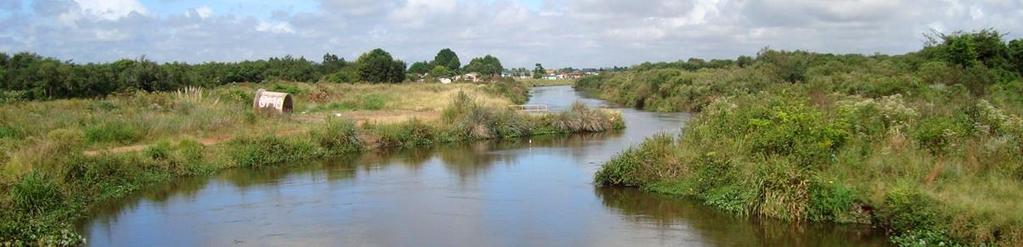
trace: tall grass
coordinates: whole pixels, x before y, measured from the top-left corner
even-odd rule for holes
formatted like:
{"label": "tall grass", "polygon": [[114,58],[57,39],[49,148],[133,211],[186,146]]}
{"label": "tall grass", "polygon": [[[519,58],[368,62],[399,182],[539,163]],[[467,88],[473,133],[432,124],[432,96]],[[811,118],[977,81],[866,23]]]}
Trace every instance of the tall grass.
{"label": "tall grass", "polygon": [[971,244],[1018,245],[1023,238],[1023,208],[1015,201],[1023,197],[1023,152],[1019,117],[981,99],[965,105],[936,107],[929,100],[907,100],[896,94],[875,99],[835,94],[821,97],[818,102],[834,102],[823,108],[814,101],[810,87],[781,85],[759,93],[722,98],[706,106],[697,118],[690,122],[678,138],[656,137],[620,154],[603,166],[594,179],[601,185],[639,186],[654,191],[696,198],[709,205],[742,215],[756,215],[793,220],[826,221],[874,224],[893,231],[892,241],[898,244]]}

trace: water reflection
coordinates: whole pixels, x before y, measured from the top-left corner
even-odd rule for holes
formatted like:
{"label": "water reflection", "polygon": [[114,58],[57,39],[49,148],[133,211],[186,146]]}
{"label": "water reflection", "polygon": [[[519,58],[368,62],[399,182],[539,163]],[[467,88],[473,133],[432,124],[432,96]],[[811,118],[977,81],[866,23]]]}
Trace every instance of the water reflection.
{"label": "water reflection", "polygon": [[687,230],[696,231],[709,243],[721,246],[883,246],[887,245],[883,238],[879,238],[876,231],[867,226],[855,225],[812,224],[783,222],[775,220],[740,217],[723,213],[690,200],[681,200],[628,188],[595,188],[595,192],[605,205],[634,224],[653,225],[660,231],[671,231],[673,225],[686,225]]}
{"label": "water reflection", "polygon": [[[850,245],[883,245],[883,238],[859,229],[819,225],[801,226],[768,221],[753,221],[730,216],[685,200],[672,199],[628,189],[593,188],[592,174],[614,154],[658,132],[677,132],[688,116],[684,114],[659,114],[623,109],[629,129],[617,132],[564,136],[547,136],[513,140],[444,145],[342,157],[281,168],[229,170],[210,178],[188,178],[144,192],[138,196],[100,207],[81,230],[95,246],[125,245],[151,246],[234,245],[461,246],[714,246],[778,245],[787,246]],[[587,104],[601,106],[603,102],[579,97],[570,87],[537,89],[531,103],[549,104],[555,109],[568,106],[578,98]]]}

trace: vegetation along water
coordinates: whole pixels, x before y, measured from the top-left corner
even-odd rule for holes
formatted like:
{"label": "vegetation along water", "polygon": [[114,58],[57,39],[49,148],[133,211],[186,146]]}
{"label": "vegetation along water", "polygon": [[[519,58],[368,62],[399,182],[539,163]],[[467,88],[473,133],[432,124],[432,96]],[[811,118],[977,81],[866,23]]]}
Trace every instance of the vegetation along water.
{"label": "vegetation along water", "polygon": [[650,191],[696,199],[708,205],[739,215],[801,221],[855,223],[869,224],[889,230],[892,242],[904,246],[937,246],[974,245],[1023,246],[1023,154],[1023,40],[1003,41],[1003,34],[993,30],[933,35],[922,50],[901,55],[844,55],[764,49],[754,57],[707,61],[696,59],[671,63],[649,63],[638,65],[625,72],[610,73],[577,81],[576,87],[612,101],[654,111],[694,111],[700,113],[679,135],[654,136],[638,146],[628,149],[606,163],[595,176],[596,184],[634,186]]}
{"label": "vegetation along water", "polygon": [[[511,79],[490,78],[487,83],[444,84],[404,82],[404,64],[396,71],[388,70],[397,62],[379,48],[363,55],[353,64],[346,64],[329,54],[319,64],[300,59],[285,58],[227,64],[178,65],[126,60],[108,64],[74,64],[24,53],[0,59],[5,69],[4,107],[0,112],[0,176],[0,244],[76,245],[85,240],[74,231],[74,223],[96,205],[130,195],[143,188],[191,176],[205,176],[230,168],[264,168],[355,154],[369,150],[404,148],[456,142],[584,132],[601,132],[624,128],[623,118],[615,111],[593,108],[580,104],[547,114],[528,114],[513,110],[508,106],[526,102],[529,86]],[[280,114],[252,109],[252,97],[257,88],[291,93],[298,101],[294,114]],[[334,83],[332,75],[347,72],[332,65],[351,69],[360,83]],[[494,57],[467,64],[466,72],[485,65],[500,66]],[[319,76],[319,83],[300,82],[304,76]],[[252,78],[235,78],[245,70],[255,73]]]}

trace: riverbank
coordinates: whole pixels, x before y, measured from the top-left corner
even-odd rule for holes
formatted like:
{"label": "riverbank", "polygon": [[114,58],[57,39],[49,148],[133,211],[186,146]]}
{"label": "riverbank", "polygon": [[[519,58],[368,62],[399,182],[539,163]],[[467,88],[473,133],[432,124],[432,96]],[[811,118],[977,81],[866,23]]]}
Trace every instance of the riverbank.
{"label": "riverbank", "polygon": [[758,57],[744,64],[688,62],[639,65],[629,71],[581,79],[575,87],[621,104],[657,111],[699,111],[679,136],[656,136],[608,161],[594,178],[599,185],[634,186],[661,193],[697,199],[703,203],[737,215],[778,218],[787,220],[869,224],[888,230],[893,243],[904,246],[967,245],[1019,246],[1023,241],[1023,211],[1019,203],[1023,198],[1023,126],[1020,76],[1012,72],[976,67],[961,67],[918,53],[896,56],[833,55],[798,52],[762,51]]}
{"label": "riverbank", "polygon": [[[347,155],[373,149],[401,148],[450,142],[510,138],[537,135],[604,131],[624,127],[621,117],[614,112],[577,105],[565,112],[539,115],[522,114],[505,107],[516,98],[524,98],[528,92],[515,85],[329,85],[294,83],[284,83],[278,85],[240,85],[235,87],[170,94],[140,94],[114,97],[102,100],[71,100],[17,103],[2,115],[9,127],[19,127],[16,138],[4,137],[5,147],[16,147],[5,152],[2,186],[5,192],[0,197],[4,210],[0,215],[0,242],[72,245],[83,241],[72,229],[72,224],[94,204],[128,195],[142,188],[184,176],[203,176],[228,168],[277,166],[297,161]],[[250,111],[244,92],[258,87],[294,93],[296,98],[318,103],[299,104],[294,115],[261,115]],[[378,116],[392,110],[399,114],[405,111],[428,112],[433,118],[390,119],[382,121],[378,118],[348,119],[343,116],[354,111],[331,111],[323,108],[377,109]],[[146,146],[139,152],[120,152],[100,151],[93,155],[85,155],[85,151],[142,143]],[[59,121],[40,121],[39,125],[30,125],[28,118],[42,118],[40,112],[57,115],[54,111],[69,112]],[[224,140],[216,145],[204,145],[204,134],[215,132]],[[405,104],[391,102],[413,102],[415,109]],[[521,92],[506,98],[503,94]],[[130,131],[137,125],[143,130]],[[447,106],[433,109],[439,103]]]}

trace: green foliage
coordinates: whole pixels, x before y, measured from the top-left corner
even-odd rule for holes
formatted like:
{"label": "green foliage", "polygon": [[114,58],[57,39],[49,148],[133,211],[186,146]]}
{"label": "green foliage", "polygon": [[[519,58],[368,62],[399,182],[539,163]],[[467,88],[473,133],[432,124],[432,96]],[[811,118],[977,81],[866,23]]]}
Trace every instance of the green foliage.
{"label": "green foliage", "polygon": [[261,167],[277,165],[286,162],[297,161],[312,158],[317,156],[316,150],[313,144],[300,140],[290,139],[272,136],[262,136],[258,137],[249,137],[237,138],[229,143],[232,157],[237,164],[242,167]]}
{"label": "green foliage", "polygon": [[577,102],[572,105],[568,111],[562,112],[550,117],[552,127],[564,132],[570,133],[585,132],[602,132],[610,130],[619,129],[624,126],[621,116],[616,114],[609,114],[599,109],[594,109]]}
{"label": "green foliage", "polygon": [[430,67],[435,67],[440,66],[445,67],[448,71],[455,72],[461,68],[461,64],[457,54],[448,48],[444,48],[438,52],[438,53],[430,63]]}
{"label": "green foliage", "polygon": [[396,147],[403,148],[428,145],[438,142],[437,129],[417,119],[413,119],[408,121],[397,124],[371,126],[369,129],[379,137],[379,145],[385,147]]}
{"label": "green foliage", "polygon": [[323,78],[326,82],[341,83],[352,83],[360,81],[360,76],[358,72],[355,68],[357,66],[347,66],[339,71],[329,74]]}
{"label": "green foliage", "polygon": [[323,126],[310,132],[310,137],[322,148],[330,155],[336,155],[345,154],[362,151],[364,148],[356,133],[356,127],[353,121],[333,118],[328,118]]}
{"label": "green foliage", "polygon": [[805,82],[807,71],[811,65],[811,61],[814,60],[814,54],[802,51],[789,52],[764,49],[757,54],[757,61],[765,65],[770,67],[771,70],[775,71],[776,75],[785,81],[793,83],[800,82]]}
{"label": "green foliage", "polygon": [[92,125],[84,129],[85,138],[88,143],[117,143],[126,144],[134,142],[142,138],[144,131],[132,124],[124,121],[116,120],[111,120]]}
{"label": "green foliage", "polygon": [[426,74],[431,72],[431,67],[428,62],[416,62],[412,64],[411,64],[408,70],[409,73],[420,75]]}
{"label": "green foliage", "polygon": [[356,69],[360,79],[363,81],[375,83],[398,83],[405,80],[405,65],[402,61],[393,59],[389,53],[381,49],[375,49],[363,54],[355,62]]}
{"label": "green foliage", "polygon": [[1016,72],[1023,74],[1023,39],[1016,39],[1009,42],[1007,46],[1008,54],[1009,59],[1012,66],[1016,68]]}
{"label": "green foliage", "polygon": [[322,74],[332,74],[340,71],[344,69],[349,65],[347,61],[343,58],[337,56],[337,55],[327,53],[322,57],[322,62],[320,68]]}
{"label": "green foliage", "polygon": [[532,78],[537,79],[539,79],[543,77],[546,73],[546,71],[543,66],[539,63],[537,63],[532,71]]}
{"label": "green foliage", "polygon": [[904,185],[891,190],[885,197],[884,207],[881,213],[888,219],[888,223],[895,229],[908,229],[931,230],[938,225],[938,213],[934,207],[935,201],[915,188]]}
{"label": "green foliage", "polygon": [[10,197],[14,206],[20,210],[33,214],[37,214],[58,208],[63,205],[64,198],[57,184],[38,173],[30,173],[12,187],[10,191]]}
{"label": "green foliage", "polygon": [[810,196],[808,208],[809,219],[815,221],[848,222],[853,220],[851,216],[848,216],[853,209],[858,199],[855,191],[838,181],[831,179],[817,179],[812,181],[810,189]]}
{"label": "green foliage", "polygon": [[[0,52],[0,79],[6,83],[0,84],[0,101],[7,101],[27,99],[49,99],[83,97],[101,97],[117,92],[140,90],[149,91],[171,91],[186,87],[210,87],[239,82],[260,82],[271,80],[313,82],[322,79],[334,82],[354,82],[360,80],[358,71],[342,58],[332,54],[325,54],[321,64],[299,57],[272,57],[268,59],[233,63],[210,62],[201,64],[167,63],[159,64],[143,57],[136,59],[124,59],[110,63],[75,64],[30,53],[20,53],[10,56]],[[393,62],[387,70],[396,70],[399,64]],[[400,65],[402,71],[405,65]]]}
{"label": "green foliage", "polygon": [[504,78],[488,84],[485,88],[487,92],[505,97],[509,99],[516,104],[525,104],[528,100],[530,87],[526,83],[508,78]]}
{"label": "green foliage", "polygon": [[922,119],[912,133],[913,137],[921,147],[931,151],[932,153],[939,154],[946,152],[961,138],[969,134],[969,129],[968,120],[965,115],[959,115],[951,117],[938,116]]}
{"label": "green foliage", "polygon": [[655,171],[650,167],[657,164],[656,160],[651,160],[656,156],[661,155],[661,151],[667,150],[673,146],[674,139],[669,136],[665,135],[657,135],[646,139],[639,147],[634,148],[630,148],[618,154],[613,158],[602,166],[595,174],[594,180],[595,184],[603,186],[640,186],[652,182],[655,178],[651,173]]}
{"label": "green foliage", "polygon": [[500,75],[504,69],[500,62],[497,58],[490,55],[485,56],[472,59],[469,64],[465,66],[464,71],[469,72],[473,72],[478,73],[485,76],[490,76],[495,77]]}
{"label": "green foliage", "polygon": [[436,66],[428,72],[433,78],[447,77],[452,75],[452,71],[446,67],[444,66]]}

